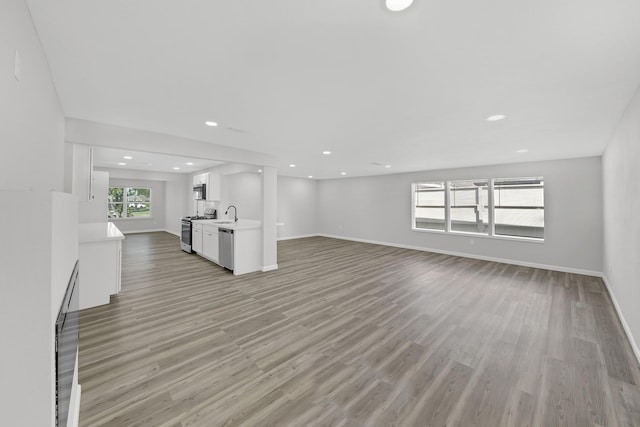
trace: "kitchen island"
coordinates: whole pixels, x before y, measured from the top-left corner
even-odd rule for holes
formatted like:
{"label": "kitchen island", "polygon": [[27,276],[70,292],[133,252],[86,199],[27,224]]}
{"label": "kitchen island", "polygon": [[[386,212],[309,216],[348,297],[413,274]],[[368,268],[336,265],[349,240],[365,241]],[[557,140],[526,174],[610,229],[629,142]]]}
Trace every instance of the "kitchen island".
{"label": "kitchen island", "polygon": [[193,220],[192,249],[199,255],[223,267],[223,257],[220,251],[220,230],[233,230],[233,266],[232,270],[234,275],[239,275],[261,270],[261,220],[240,219],[236,222],[231,220],[211,219]]}
{"label": "kitchen island", "polygon": [[80,291],[79,298],[80,310],[110,303],[110,296],[119,293],[121,289],[121,247],[124,236],[120,230],[111,222],[80,224],[78,229],[79,251],[79,275]]}

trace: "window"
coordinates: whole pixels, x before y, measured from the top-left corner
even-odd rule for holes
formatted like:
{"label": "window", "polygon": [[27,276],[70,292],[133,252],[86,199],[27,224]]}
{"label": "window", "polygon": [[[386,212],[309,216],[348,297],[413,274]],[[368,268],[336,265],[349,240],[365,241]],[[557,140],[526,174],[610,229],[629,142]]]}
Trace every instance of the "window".
{"label": "window", "polygon": [[110,187],[108,193],[108,218],[138,218],[151,216],[151,188],[119,187]]}
{"label": "window", "polygon": [[445,230],[445,187],[444,182],[434,182],[432,183],[427,183],[413,184],[414,202],[415,207],[414,214],[414,227],[420,229]]}
{"label": "window", "polygon": [[544,238],[544,182],[542,178],[517,178],[515,179],[495,179],[494,184],[495,230],[496,235],[538,238]]}
{"label": "window", "polygon": [[412,183],[413,202],[412,217],[412,229],[417,230],[434,230],[447,232],[468,233],[479,235],[537,239],[544,240],[544,181],[542,177],[486,179],[416,183]]}
{"label": "window", "polygon": [[489,222],[488,217],[489,201],[488,180],[476,180],[474,181],[454,181],[450,183],[450,195],[451,231],[470,232],[475,233],[488,234],[489,230]]}

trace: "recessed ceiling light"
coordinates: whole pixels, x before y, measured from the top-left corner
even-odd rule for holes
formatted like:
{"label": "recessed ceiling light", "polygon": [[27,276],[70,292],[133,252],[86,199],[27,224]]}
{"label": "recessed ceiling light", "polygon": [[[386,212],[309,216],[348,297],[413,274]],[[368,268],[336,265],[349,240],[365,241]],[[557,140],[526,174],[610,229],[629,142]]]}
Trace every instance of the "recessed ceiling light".
{"label": "recessed ceiling light", "polygon": [[521,149],[516,151],[518,153],[525,153],[529,151],[528,149]]}
{"label": "recessed ceiling light", "polygon": [[214,127],[218,126],[218,123],[211,121],[206,121],[205,123],[207,126]]}
{"label": "recessed ceiling light", "polygon": [[331,151],[325,150],[327,151],[323,151],[322,154],[326,155],[330,155],[331,153]]}
{"label": "recessed ceiling light", "polygon": [[174,170],[180,170],[180,168],[178,167],[173,167]]}
{"label": "recessed ceiling light", "polygon": [[297,166],[294,164],[289,164],[290,169],[291,168],[295,168]]}
{"label": "recessed ceiling light", "polygon": [[343,175],[347,175],[347,173],[346,172],[342,172],[339,174]]}
{"label": "recessed ceiling light", "polygon": [[129,160],[133,159],[133,157],[131,156],[123,156],[123,158]]}
{"label": "recessed ceiling light", "polygon": [[486,120],[491,122],[496,121],[502,120],[506,118],[506,115],[500,114],[496,115],[493,115],[487,118]]}
{"label": "recessed ceiling light", "polygon": [[195,164],[192,162],[187,162],[186,165],[192,166]]}
{"label": "recessed ceiling light", "polygon": [[259,169],[258,172],[261,173],[262,173],[262,169]]}
{"label": "recessed ceiling light", "polygon": [[385,168],[391,168],[391,165],[387,164],[386,166],[385,164]]}
{"label": "recessed ceiling light", "polygon": [[311,175],[310,175],[307,177],[311,179],[314,177]]}
{"label": "recessed ceiling light", "polygon": [[127,164],[123,162],[119,162],[118,165],[123,166],[125,166]]}
{"label": "recessed ceiling light", "polygon": [[386,6],[389,10],[394,11],[401,11],[409,7],[413,2],[413,0],[386,0]]}

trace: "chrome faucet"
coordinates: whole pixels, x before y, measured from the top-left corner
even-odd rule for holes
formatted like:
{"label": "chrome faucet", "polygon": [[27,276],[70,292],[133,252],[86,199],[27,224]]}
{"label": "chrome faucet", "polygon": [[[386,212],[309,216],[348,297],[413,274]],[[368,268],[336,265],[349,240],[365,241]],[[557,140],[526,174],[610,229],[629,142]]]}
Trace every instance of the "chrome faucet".
{"label": "chrome faucet", "polygon": [[225,215],[227,215],[229,211],[230,208],[234,208],[234,221],[237,222],[238,220],[237,213],[237,209],[234,205],[230,205],[225,212]]}

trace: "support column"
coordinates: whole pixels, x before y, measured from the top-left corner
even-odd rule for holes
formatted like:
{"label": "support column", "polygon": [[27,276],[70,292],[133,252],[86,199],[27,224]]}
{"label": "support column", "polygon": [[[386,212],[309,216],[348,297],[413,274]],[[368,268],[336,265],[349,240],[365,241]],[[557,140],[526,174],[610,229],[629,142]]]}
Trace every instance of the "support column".
{"label": "support column", "polygon": [[262,174],[262,264],[262,271],[269,271],[278,269],[277,260],[277,173],[276,168],[264,166]]}

